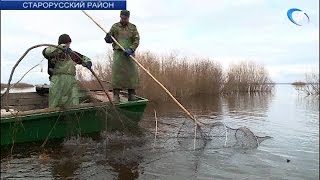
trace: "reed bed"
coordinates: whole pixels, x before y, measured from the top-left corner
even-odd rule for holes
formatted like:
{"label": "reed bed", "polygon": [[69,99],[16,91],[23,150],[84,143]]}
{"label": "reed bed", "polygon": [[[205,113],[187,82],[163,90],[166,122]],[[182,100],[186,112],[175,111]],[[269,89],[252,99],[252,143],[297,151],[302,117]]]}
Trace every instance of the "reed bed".
{"label": "reed bed", "polygon": [[[252,62],[243,62],[231,65],[225,72],[220,63],[214,60],[197,58],[195,59],[186,57],[180,58],[173,54],[160,56],[149,52],[137,52],[136,57],[140,63],[174,95],[178,99],[195,96],[204,95],[215,95],[248,92],[269,92],[273,89],[273,84],[265,68],[261,65],[256,64]],[[137,89],[137,93],[153,101],[165,101],[170,99],[164,91],[144,72],[139,70],[140,87]],[[94,65],[94,70],[100,79],[110,83],[111,77],[112,54],[109,50],[105,57],[98,57],[96,63]],[[89,88],[97,84],[93,78],[85,74],[82,68],[78,68],[77,77],[82,85]]]}

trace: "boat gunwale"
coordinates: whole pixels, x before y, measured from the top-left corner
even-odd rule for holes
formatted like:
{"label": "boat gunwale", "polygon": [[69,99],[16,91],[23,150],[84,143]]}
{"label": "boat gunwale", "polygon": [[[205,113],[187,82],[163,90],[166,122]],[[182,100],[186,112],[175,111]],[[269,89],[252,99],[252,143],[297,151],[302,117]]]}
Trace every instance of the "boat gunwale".
{"label": "boat gunwale", "polygon": [[[14,119],[21,118],[29,118],[23,120],[33,120],[38,118],[35,116],[40,116],[39,119],[40,117],[45,115],[54,116],[64,112],[66,113],[70,113],[79,111],[83,110],[87,110],[95,108],[103,107],[111,104],[109,103],[111,102],[100,102],[98,103],[90,103],[80,104],[76,106],[69,107],[63,108],[58,107],[56,108],[47,108],[32,110],[25,111],[21,111],[17,113],[5,114],[7,115],[1,115],[1,124],[4,123],[12,122],[13,121],[17,121]],[[131,101],[121,102],[117,104],[115,104],[116,107],[121,108],[127,107],[131,106],[142,105],[146,104],[148,101],[148,99],[141,97],[137,97],[140,99],[136,101]]]}

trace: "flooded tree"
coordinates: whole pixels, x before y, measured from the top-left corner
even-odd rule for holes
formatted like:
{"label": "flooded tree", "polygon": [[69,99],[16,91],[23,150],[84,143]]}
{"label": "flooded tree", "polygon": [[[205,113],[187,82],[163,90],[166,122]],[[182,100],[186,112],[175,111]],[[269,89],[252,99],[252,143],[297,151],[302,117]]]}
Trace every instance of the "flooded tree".
{"label": "flooded tree", "polygon": [[310,72],[305,74],[305,78],[304,82],[296,82],[292,83],[298,91],[303,93],[309,96],[310,95],[320,96],[319,95],[319,73],[314,72]]}

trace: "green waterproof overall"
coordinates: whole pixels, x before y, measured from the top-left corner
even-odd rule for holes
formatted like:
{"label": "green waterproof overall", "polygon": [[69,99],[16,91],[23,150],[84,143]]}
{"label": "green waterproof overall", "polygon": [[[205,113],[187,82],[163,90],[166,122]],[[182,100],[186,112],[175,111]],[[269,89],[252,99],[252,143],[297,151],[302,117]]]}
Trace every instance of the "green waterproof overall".
{"label": "green waterproof overall", "polygon": [[[125,56],[124,53],[116,43],[112,44],[114,52],[113,54],[112,75],[112,85],[113,89],[137,89],[139,82],[139,78],[137,66],[133,60],[129,57]],[[124,26],[119,22],[114,24],[111,28],[109,33],[122,45],[125,49],[130,48],[135,51],[139,44],[139,34],[135,25],[130,23]]]}
{"label": "green waterproof overall", "polygon": [[[49,97],[49,108],[70,106],[79,104],[79,87],[75,78],[76,72],[76,67],[75,67],[77,63],[72,60],[70,56],[65,55],[60,49],[53,47],[47,47],[44,52],[48,57],[55,57],[49,60],[55,64],[50,82]],[[85,62],[90,61],[89,57],[82,56],[82,61]]]}

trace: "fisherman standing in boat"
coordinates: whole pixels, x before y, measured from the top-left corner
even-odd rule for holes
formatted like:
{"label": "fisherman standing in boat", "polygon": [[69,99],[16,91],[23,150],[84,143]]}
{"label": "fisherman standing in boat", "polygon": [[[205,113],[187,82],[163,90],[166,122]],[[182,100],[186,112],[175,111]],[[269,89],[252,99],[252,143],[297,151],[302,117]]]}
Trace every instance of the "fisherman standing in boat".
{"label": "fisherman standing in boat", "polygon": [[[105,39],[106,43],[112,43],[113,51],[112,77],[112,85],[114,96],[114,100],[117,104],[120,100],[119,95],[121,89],[128,89],[128,101],[132,101],[136,100],[135,94],[135,90],[138,86],[139,82],[138,70],[136,65],[134,61],[130,57],[130,55],[134,56],[135,51],[139,45],[140,38],[137,29],[135,25],[129,22],[130,12],[126,10],[122,10],[120,14],[120,22],[114,23],[110,30],[106,35],[104,39]],[[120,45],[124,47],[125,51],[122,51],[120,47],[113,42],[112,35],[120,44]]]}
{"label": "fisherman standing in boat", "polygon": [[70,36],[66,34],[61,34],[58,40],[58,46],[63,48],[63,50],[55,47],[50,46],[46,48],[42,51],[43,56],[48,60],[48,72],[50,81],[49,98],[49,108],[59,107],[70,106],[79,104],[79,88],[75,77],[76,75],[76,64],[81,64],[89,69],[91,69],[92,64],[91,60],[87,57],[81,54],[70,49],[71,40]]}

